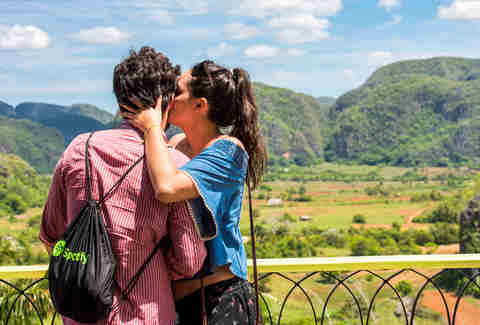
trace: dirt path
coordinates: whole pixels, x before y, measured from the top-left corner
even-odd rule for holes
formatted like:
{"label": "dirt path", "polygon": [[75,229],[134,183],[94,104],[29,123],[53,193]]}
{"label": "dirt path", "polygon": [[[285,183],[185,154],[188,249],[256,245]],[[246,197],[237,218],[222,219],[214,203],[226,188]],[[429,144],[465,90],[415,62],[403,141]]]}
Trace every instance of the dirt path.
{"label": "dirt path", "polygon": [[[402,225],[402,229],[416,228],[417,229],[428,229],[429,225],[430,224],[425,224],[413,223],[413,219],[418,216],[420,216],[423,212],[429,208],[431,207],[429,206],[430,207],[423,208],[412,213],[411,213],[405,217],[405,223],[406,224]],[[371,228],[376,228],[389,229],[393,226],[389,224],[353,224],[352,226],[356,228],[362,228],[362,227],[366,229]]]}
{"label": "dirt path", "polygon": [[[455,321],[455,324],[468,325],[476,325],[479,323],[480,315],[480,308],[463,299],[460,302]],[[439,294],[435,291],[426,291],[420,303],[424,306],[442,314],[444,319],[448,320],[447,313],[444,306]],[[446,301],[449,308],[450,318],[453,319],[453,313],[457,299],[457,297],[452,293],[446,293],[445,296]]]}
{"label": "dirt path", "polygon": [[407,228],[415,227],[415,224],[413,223],[413,219],[416,217],[420,216],[423,212],[431,207],[430,205],[429,207],[423,208],[419,210],[414,213],[407,216],[406,218],[405,225],[403,225]]}

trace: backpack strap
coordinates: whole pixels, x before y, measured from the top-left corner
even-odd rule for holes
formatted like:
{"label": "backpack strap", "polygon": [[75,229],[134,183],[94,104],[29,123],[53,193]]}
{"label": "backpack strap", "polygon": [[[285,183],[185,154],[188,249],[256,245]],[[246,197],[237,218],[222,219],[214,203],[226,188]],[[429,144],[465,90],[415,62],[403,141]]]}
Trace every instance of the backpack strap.
{"label": "backpack strap", "polygon": [[250,228],[252,245],[252,249],[253,271],[255,288],[256,304],[256,324],[261,324],[260,318],[259,299],[259,287],[258,282],[257,261],[256,254],[255,237],[255,233],[253,215],[253,211],[251,193],[251,189],[250,182],[249,173],[247,172],[246,180],[248,192],[249,211],[250,223]]}
{"label": "backpack strap", "polygon": [[[128,296],[131,292],[135,286],[139,279],[141,275],[144,271],[146,267],[150,262],[154,256],[161,247],[167,247],[169,238],[168,240],[167,236],[164,236],[157,244],[153,250],[142,265],[140,267],[132,278],[127,285],[125,289],[121,291],[121,294],[119,298],[119,301],[129,297]],[[117,286],[120,290],[120,288],[117,282]]]}
{"label": "backpack strap", "polygon": [[92,200],[91,183],[90,168],[89,153],[88,149],[89,145],[89,142],[94,133],[95,132],[91,132],[87,139],[85,147],[85,182],[86,186],[85,193],[85,198],[88,203]]}
{"label": "backpack strap", "polygon": [[[87,139],[86,144],[85,162],[86,186],[86,199],[88,202],[93,200],[92,194],[92,190],[90,168],[90,164],[88,146],[89,148],[89,142],[94,133],[93,131]],[[144,159],[145,155],[144,154],[134,162],[120,178],[110,189],[102,198],[101,197],[97,203],[99,206],[106,201],[120,185],[126,177],[133,169],[136,166]]]}

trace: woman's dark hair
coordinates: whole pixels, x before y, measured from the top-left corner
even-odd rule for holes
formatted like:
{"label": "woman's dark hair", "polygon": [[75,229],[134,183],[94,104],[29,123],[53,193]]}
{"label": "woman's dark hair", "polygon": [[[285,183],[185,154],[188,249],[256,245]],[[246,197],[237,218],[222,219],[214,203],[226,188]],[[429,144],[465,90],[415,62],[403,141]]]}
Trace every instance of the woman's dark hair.
{"label": "woman's dark hair", "polygon": [[199,98],[203,97],[207,99],[209,106],[209,119],[215,123],[219,128],[223,128],[232,127],[229,135],[237,138],[242,142],[249,156],[248,171],[249,181],[253,188],[259,184],[265,168],[267,158],[264,140],[259,128],[259,114],[248,73],[245,70],[238,68],[231,70],[218,65],[211,61],[204,61],[195,65],[192,69],[192,77],[189,86],[192,96]]}
{"label": "woman's dark hair", "polygon": [[[146,106],[154,107],[159,96],[162,96],[162,108],[165,109],[171,99],[169,95],[175,91],[176,83],[176,79],[180,74],[180,67],[177,65],[173,67],[168,58],[161,53],[155,51],[152,47],[145,46],[137,53],[133,50],[130,51],[130,55],[119,64],[115,66],[113,78],[113,87],[115,95],[119,104],[124,104],[132,108],[137,108],[128,98],[135,98]],[[124,111],[121,107],[119,111]]]}

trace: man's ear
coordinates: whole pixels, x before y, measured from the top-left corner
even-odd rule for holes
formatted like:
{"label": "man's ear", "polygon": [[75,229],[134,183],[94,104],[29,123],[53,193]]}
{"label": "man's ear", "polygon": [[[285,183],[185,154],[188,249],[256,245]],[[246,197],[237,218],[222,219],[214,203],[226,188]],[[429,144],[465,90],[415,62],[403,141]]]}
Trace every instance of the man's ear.
{"label": "man's ear", "polygon": [[206,98],[202,97],[197,99],[196,107],[195,108],[199,110],[206,111],[208,110],[208,102]]}

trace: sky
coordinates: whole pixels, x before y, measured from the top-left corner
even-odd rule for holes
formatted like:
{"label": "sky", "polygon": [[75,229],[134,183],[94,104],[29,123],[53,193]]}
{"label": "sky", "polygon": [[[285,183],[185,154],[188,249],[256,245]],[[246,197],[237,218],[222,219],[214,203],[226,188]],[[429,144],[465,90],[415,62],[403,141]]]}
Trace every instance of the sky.
{"label": "sky", "polygon": [[25,101],[68,105],[87,102],[112,113],[118,111],[112,88],[112,73],[115,65],[128,56],[130,49],[138,50],[146,44],[163,53],[184,70],[205,59],[211,59],[230,68],[241,67],[249,72],[252,80],[316,96],[339,96],[359,86],[379,67],[396,61],[444,56],[480,58],[480,0],[132,0],[0,0],[0,100],[14,106]]}

